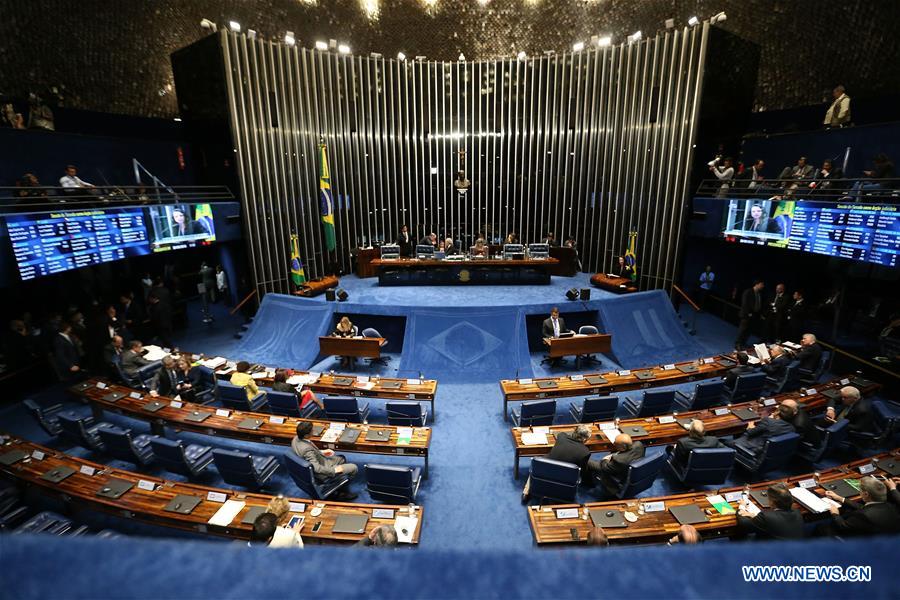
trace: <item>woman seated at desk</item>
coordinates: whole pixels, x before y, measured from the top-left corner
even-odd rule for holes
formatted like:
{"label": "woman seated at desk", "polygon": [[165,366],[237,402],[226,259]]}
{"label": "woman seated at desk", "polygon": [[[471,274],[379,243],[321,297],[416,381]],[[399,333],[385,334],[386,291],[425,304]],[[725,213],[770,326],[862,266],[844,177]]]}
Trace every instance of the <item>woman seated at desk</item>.
{"label": "woman seated at desk", "polygon": [[276,369],[271,387],[272,390],[282,392],[292,393],[296,395],[298,400],[298,404],[301,414],[308,407],[310,403],[314,403],[320,410],[324,410],[324,405],[307,386],[303,386],[298,393],[296,387],[287,383],[288,374],[285,369]]}
{"label": "woman seated at desk", "polygon": [[441,249],[444,253],[446,257],[447,256],[455,255],[459,253],[452,239],[453,238],[446,238],[443,245]]}
{"label": "woman seated at desk", "polygon": [[488,249],[483,238],[478,238],[475,243],[471,250],[471,253],[473,257],[479,256],[483,257],[487,257]]}
{"label": "woman seated at desk", "polygon": [[356,326],[353,325],[348,317],[344,315],[337,324],[335,331],[331,334],[335,337],[354,337],[358,335]]}

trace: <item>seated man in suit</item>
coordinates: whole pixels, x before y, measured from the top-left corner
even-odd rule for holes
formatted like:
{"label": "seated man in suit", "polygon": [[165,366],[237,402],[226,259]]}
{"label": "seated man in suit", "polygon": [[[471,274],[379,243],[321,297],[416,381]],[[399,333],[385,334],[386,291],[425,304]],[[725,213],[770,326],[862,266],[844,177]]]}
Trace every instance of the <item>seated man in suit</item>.
{"label": "seated man in suit", "polygon": [[124,373],[129,377],[136,378],[139,370],[144,367],[153,363],[142,356],[144,351],[141,340],[132,340],[129,344],[129,348],[121,354],[121,366]]}
{"label": "seated man in suit", "polygon": [[[550,459],[573,464],[581,469],[582,482],[588,485],[592,485],[592,479],[595,469],[599,466],[598,462],[590,460],[591,450],[584,444],[591,437],[591,430],[589,426],[581,424],[571,433],[557,433],[555,443],[548,456]],[[527,503],[529,499],[530,475],[523,488],[522,497],[522,502]]]}
{"label": "seated man in suit", "polygon": [[857,434],[874,433],[876,428],[872,404],[870,399],[862,397],[858,388],[851,386],[845,386],[840,389],[841,399],[841,407],[835,408],[833,401],[829,401],[829,405],[825,415],[825,422],[834,423],[842,419],[849,420],[848,430],[851,436]]}
{"label": "seated man in suit", "polygon": [[563,333],[569,331],[566,327],[564,319],[560,316],[558,307],[553,307],[551,310],[550,317],[543,321],[542,330],[542,334],[544,338],[558,338]]}
{"label": "seated man in suit", "polygon": [[809,444],[817,448],[822,441],[822,431],[813,421],[802,407],[795,400],[790,399],[782,401],[779,407],[779,413],[782,419],[791,424],[794,428],[795,432],[801,436],[801,442]]}
{"label": "seated man in suit", "polygon": [[[341,474],[345,474],[352,481],[358,473],[358,468],[355,464],[347,463],[344,456],[336,455],[333,450],[320,450],[311,442],[305,439],[312,431],[312,423],[308,421],[299,421],[296,427],[296,436],[291,443],[291,448],[294,453],[308,462],[312,467],[317,481],[325,481]],[[344,488],[338,492],[334,498],[343,501],[351,501],[358,496]]]}
{"label": "seated man in suit", "polygon": [[629,435],[623,433],[616,436],[614,444],[614,451],[607,455],[598,463],[594,463],[605,492],[614,496],[621,488],[623,480],[630,464],[644,457],[645,449],[641,441],[633,442]]}
{"label": "seated man in suit", "polygon": [[803,519],[799,510],[793,508],[793,498],[787,486],[782,481],[769,486],[767,492],[771,509],[764,509],[754,516],[747,510],[746,506],[742,504],[737,511],[737,519],[738,527],[743,535],[754,533],[757,540],[768,539],[798,539],[804,537]]}
{"label": "seated man in suit", "polygon": [[716,448],[721,446],[719,440],[714,436],[705,434],[705,426],[702,420],[696,419],[691,422],[689,429],[689,435],[682,438],[673,446],[669,446],[666,450],[673,458],[673,462],[682,466],[686,465],[692,450],[696,448]]}
{"label": "seated man in suit", "polygon": [[800,344],[802,348],[796,353],[796,358],[799,362],[799,369],[807,371],[814,371],[818,368],[822,353],[822,347],[818,344],[816,336],[811,333],[807,333],[802,336]]}
{"label": "seated man in suit", "polygon": [[395,527],[390,524],[384,524],[374,529],[367,535],[354,545],[357,547],[387,547],[391,548],[397,546],[398,542],[398,536]]}
{"label": "seated man in suit", "polygon": [[438,246],[437,236],[436,233],[431,233],[423,237],[420,241],[419,239],[418,245],[429,245],[433,247],[437,250]]}
{"label": "seated man in suit", "polygon": [[795,432],[793,425],[783,417],[790,411],[785,407],[779,405],[778,412],[773,416],[766,417],[756,422],[750,421],[744,434],[731,442],[724,442],[725,444],[745,451],[750,454],[754,454],[762,450],[769,439],[782,435]]}
{"label": "seated man in suit", "polygon": [[677,534],[668,540],[667,545],[671,546],[672,545],[678,543],[685,545],[694,545],[702,543],[702,538],[696,528],[692,525],[688,524],[684,524],[679,527]]}
{"label": "seated man in suit", "polygon": [[769,358],[762,361],[761,369],[770,377],[776,380],[780,380],[784,375],[787,368],[793,361],[791,357],[785,352],[782,346],[776,344],[769,347]]}
{"label": "seated man in suit", "polygon": [[170,356],[163,357],[161,366],[153,378],[150,383],[150,396],[169,396],[174,397],[180,393],[179,375],[176,371],[176,361]]}
{"label": "seated man in suit", "polygon": [[829,490],[825,495],[841,505],[829,509],[833,517],[832,522],[819,527],[817,531],[826,535],[855,536],[895,534],[900,532],[900,511],[895,504],[887,502],[888,490],[883,482],[870,475],[860,479],[860,501],[846,499]]}
{"label": "seated man in suit", "polygon": [[736,352],[736,358],[738,365],[727,372],[724,383],[726,388],[733,389],[739,376],[752,373],[756,370],[753,366],[749,364],[749,357],[747,353],[742,351]]}
{"label": "seated man in suit", "polygon": [[115,361],[120,358],[124,351],[124,341],[122,336],[116,335],[112,337],[109,343],[104,346],[103,351],[103,361],[110,374],[117,377],[118,375],[115,366]]}

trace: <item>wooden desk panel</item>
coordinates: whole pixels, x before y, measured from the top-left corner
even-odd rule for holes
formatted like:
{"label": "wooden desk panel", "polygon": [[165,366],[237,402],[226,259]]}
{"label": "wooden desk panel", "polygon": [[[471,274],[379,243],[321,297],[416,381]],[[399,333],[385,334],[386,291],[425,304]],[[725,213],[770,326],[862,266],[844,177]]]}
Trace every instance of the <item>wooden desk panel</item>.
{"label": "wooden desk panel", "polygon": [[[303,421],[321,425],[327,429],[332,422],[325,420],[275,416],[276,420],[283,419],[284,423],[273,423],[271,414],[230,410],[227,417],[214,414],[217,408],[184,402],[180,408],[171,407],[172,399],[160,396],[153,398],[149,394],[138,399],[128,396],[141,391],[100,379],[91,379],[93,386],[76,394],[91,404],[96,418],[101,418],[103,410],[150,422],[156,434],[162,434],[162,426],[168,426],[178,430],[190,431],[204,435],[224,437],[266,444],[289,446],[295,435],[297,423]],[[424,458],[424,474],[427,475],[431,431],[430,427],[415,427],[409,444],[399,444],[398,427],[387,425],[368,425],[347,423],[345,428],[361,430],[360,436],[355,443],[349,444],[339,442],[323,443],[320,436],[309,436],[309,440],[315,442],[318,447],[347,452],[383,455],[408,455]],[[385,442],[365,441],[365,432],[371,429],[391,431],[391,437]],[[257,419],[263,422],[257,430],[243,429],[237,425],[245,419]],[[152,413],[142,408],[152,400],[159,400],[170,404]],[[199,424],[187,418],[197,412],[213,413]],[[114,402],[103,399],[111,392],[122,392],[126,396]],[[98,381],[108,385],[104,390],[95,386]]]}
{"label": "wooden desk panel", "polygon": [[[763,418],[775,412],[778,404],[785,400],[792,399],[801,404],[809,414],[813,415],[823,412],[827,407],[829,399],[822,393],[831,389],[840,389],[845,378],[837,378],[829,382],[817,385],[815,394],[805,395],[798,391],[774,396],[775,405],[765,406],[761,402],[751,401],[732,405],[731,409],[750,408],[756,412]],[[660,423],[660,417],[621,419],[619,423],[619,429],[627,433],[627,427],[642,426],[649,435],[636,438],[646,446],[655,446],[673,444],[687,435],[687,431],[678,423]],[[718,437],[742,433],[750,421],[744,421],[730,412],[723,415],[716,415],[714,410],[726,408],[724,406],[710,409],[677,413],[677,418],[691,418],[703,421],[708,435],[713,435]],[[522,433],[532,431],[531,427],[519,428],[511,428],[514,450],[514,477],[519,478],[519,463],[521,458],[548,455],[554,444],[559,433],[571,433],[578,424],[550,426],[547,445],[527,445],[522,442]],[[599,427],[600,423],[586,423],[592,430],[592,434],[586,444],[592,452],[607,452],[612,450],[612,445]],[[865,395],[871,395],[882,387],[876,383],[860,391]],[[669,418],[675,415],[662,415]]]}
{"label": "wooden desk panel", "polygon": [[[713,514],[706,513],[710,521],[694,525],[704,539],[733,535],[737,530],[736,515],[720,515],[706,500],[707,496],[742,491],[742,487],[725,488],[660,497],[592,503],[527,507],[529,520],[536,544],[574,544],[570,531],[573,527],[577,530],[580,543],[584,543],[588,533],[593,526],[590,516],[561,519],[556,518],[556,509],[575,508],[584,516],[586,510],[613,510],[630,511],[639,516],[638,520],[624,528],[609,528],[604,530],[612,544],[633,544],[664,543],[676,534],[680,525],[668,509],[673,506],[695,504],[704,511],[711,510]],[[897,459],[900,455],[900,450],[896,449],[877,456],[848,463],[819,473],[818,481],[822,483],[849,477],[861,477],[858,467],[872,463],[873,459]],[[786,482],[792,487],[800,481],[815,478],[813,472],[785,479],[755,483],[748,486],[752,490],[765,489],[777,481]],[[650,502],[665,502],[666,511],[639,514],[639,505]],[[813,521],[827,518],[829,513],[813,514],[798,504],[805,521]],[[818,486],[813,489],[820,496],[824,495],[824,489]],[[737,509],[737,502],[731,502],[732,507]]]}
{"label": "wooden desk panel", "polygon": [[548,353],[551,358],[555,358],[567,356],[587,355],[607,353],[611,351],[611,335],[607,334],[599,334],[581,335],[577,334],[569,337],[551,338],[544,338],[544,344],[549,348]]}
{"label": "wooden desk panel", "polygon": [[384,259],[378,258],[371,261],[372,267],[413,268],[426,268],[455,266],[472,267],[490,266],[494,267],[527,266],[534,267],[555,266],[559,264],[559,260],[554,258],[536,259],[523,259],[519,260],[486,258],[480,259],[450,260],[404,258],[396,259]]}
{"label": "wooden desk panel", "polygon": [[[151,476],[113,468],[78,458],[8,435],[0,450],[0,454],[19,449],[30,454],[36,450],[46,454],[42,460],[30,458],[8,466],[0,465],[0,476],[53,495],[125,518],[132,518],[166,527],[248,540],[253,526],[240,523],[252,506],[265,507],[274,496],[170,481]],[[393,523],[392,519],[378,519],[371,516],[375,508],[389,508],[406,516],[408,507],[400,506],[313,501],[307,498],[288,498],[293,502],[304,503],[307,509],[299,514],[305,515],[306,520],[300,533],[305,542],[357,542],[379,525]],[[228,499],[245,501],[246,505],[228,526],[224,527],[208,524],[209,520],[223,504],[206,499],[209,492],[223,493]],[[369,516],[365,534],[333,534],[332,529],[338,516],[364,514]],[[203,499],[189,516],[162,510],[178,494],[198,496]],[[116,500],[95,495],[112,477],[135,483],[134,487]],[[77,471],[57,485],[40,478],[43,474],[58,466],[67,466]],[[424,508],[418,505],[414,510],[418,520],[412,539],[414,544],[419,544]],[[137,484],[141,480],[155,484],[155,491],[140,489]],[[314,518],[309,513],[310,505],[322,506],[323,512]],[[80,471],[84,465],[97,471],[91,476]],[[311,529],[317,520],[323,523],[318,533],[312,533]]]}
{"label": "wooden desk panel", "polygon": [[619,294],[637,292],[638,288],[632,280],[628,278],[616,276],[611,277],[603,273],[598,273],[590,277],[591,283],[595,286],[608,291]]}
{"label": "wooden desk panel", "polygon": [[330,336],[319,336],[320,354],[328,356],[345,356],[365,358],[380,358],[380,350],[385,338],[379,338],[355,337],[346,338]]}

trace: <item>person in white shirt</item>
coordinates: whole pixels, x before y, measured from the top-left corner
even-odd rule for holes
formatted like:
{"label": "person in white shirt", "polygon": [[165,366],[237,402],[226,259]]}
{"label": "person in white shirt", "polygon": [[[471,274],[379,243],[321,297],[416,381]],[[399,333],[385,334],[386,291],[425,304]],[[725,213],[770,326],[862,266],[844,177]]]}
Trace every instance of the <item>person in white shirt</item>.
{"label": "person in white shirt", "polygon": [[827,110],[825,116],[823,123],[826,127],[841,127],[849,124],[851,116],[850,107],[850,98],[846,95],[844,85],[839,85],[833,89],[833,96],[834,100]]}
{"label": "person in white shirt", "polygon": [[[227,282],[227,277],[222,265],[217,265],[216,270],[215,276],[216,282],[216,287],[218,291],[220,296],[224,299],[226,298],[226,292],[228,287]],[[226,301],[227,304],[227,298]]]}
{"label": "person in white shirt", "polygon": [[732,165],[733,160],[729,157],[727,157],[722,160],[720,165],[718,160],[713,161],[709,166],[710,170],[722,183],[719,189],[718,196],[724,196],[730,188],[730,182],[734,176],[734,169]]}
{"label": "person in white shirt", "polygon": [[60,185],[66,193],[73,194],[78,194],[80,189],[93,189],[96,187],[92,184],[84,181],[77,176],[77,171],[76,167],[72,165],[68,165],[65,170],[66,174],[59,180]]}

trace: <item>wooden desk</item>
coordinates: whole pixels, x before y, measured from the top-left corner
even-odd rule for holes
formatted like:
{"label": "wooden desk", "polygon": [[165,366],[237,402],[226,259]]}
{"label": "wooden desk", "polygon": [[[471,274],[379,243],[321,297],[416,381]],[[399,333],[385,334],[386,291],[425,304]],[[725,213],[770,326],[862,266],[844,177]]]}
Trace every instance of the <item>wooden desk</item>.
{"label": "wooden desk", "polygon": [[[504,420],[508,420],[508,402],[549,398],[572,397],[613,393],[620,391],[664,386],[722,376],[734,365],[726,366],[718,360],[731,360],[726,355],[701,359],[697,361],[688,361],[634,370],[569,376],[565,377],[534,379],[529,383],[521,383],[517,380],[500,380],[502,396]],[[646,372],[652,373],[653,378],[648,380],[639,379],[635,373]],[[606,380],[606,383],[593,384],[586,378],[599,376]],[[688,368],[689,364],[696,366],[696,371],[685,373],[677,367]],[[539,382],[552,382],[556,387],[544,388],[539,387]]]}
{"label": "wooden desk", "polygon": [[639,291],[636,285],[630,278],[614,276],[610,277],[609,275],[602,273],[598,273],[589,278],[592,284],[604,290],[619,294],[626,293],[631,293]]}
{"label": "wooden desk", "polygon": [[[624,528],[604,528],[611,544],[633,544],[664,543],[676,534],[680,525],[668,509],[673,506],[694,504],[703,510],[711,509],[714,514],[708,514],[709,522],[694,525],[704,539],[734,535],[737,531],[737,520],[735,515],[720,515],[707,501],[707,496],[742,491],[741,487],[725,488],[660,497],[592,503],[545,506],[531,506],[527,508],[529,520],[536,544],[563,544],[584,543],[588,532],[593,526],[590,516],[560,519],[556,519],[556,509],[577,508],[582,516],[585,509],[592,509],[630,511],[639,516],[638,520]],[[896,460],[900,457],[900,450],[895,450],[871,458],[863,459],[820,472],[818,481],[823,483],[848,477],[860,478],[859,467],[873,462],[873,458]],[[665,503],[666,511],[639,514],[639,505],[657,501]],[[782,480],[794,488],[799,481],[815,478],[812,472]],[[830,513],[814,514],[800,507],[805,521],[814,521],[827,518]],[[766,490],[775,480],[750,484],[750,490]],[[578,531],[579,543],[573,540],[570,531],[573,527]],[[818,496],[823,496],[825,490],[817,485],[813,490]],[[737,509],[737,502],[731,502],[731,507]]]}
{"label": "wooden desk", "polygon": [[[327,429],[333,422],[321,419],[304,419],[244,411],[228,410],[228,416],[215,415],[216,408],[184,402],[180,408],[171,406],[172,399],[160,396],[154,398],[138,390],[99,379],[90,379],[91,387],[83,391],[70,388],[78,397],[91,405],[95,418],[101,419],[104,410],[149,422],[154,433],[164,435],[164,427],[168,426],[174,429],[265,444],[290,445],[295,435],[297,423],[304,420]],[[399,427],[387,425],[369,425],[346,423],[347,428],[360,430],[360,435],[354,443],[348,444],[339,442],[321,443],[321,435],[307,437],[320,448],[346,452],[382,455],[407,455],[424,458],[424,476],[428,473],[431,427],[412,427],[413,435],[409,444],[399,444]],[[390,431],[390,438],[385,442],[367,441],[364,434],[370,429]],[[257,419],[263,423],[258,429],[244,429],[237,426],[245,419]],[[154,412],[143,409],[152,400],[164,401],[168,405]],[[201,422],[193,422],[187,418],[198,412],[212,414]],[[103,399],[112,392],[121,392],[125,396],[115,401]],[[108,385],[106,389],[95,387],[98,382]],[[130,397],[131,393],[140,394],[139,398]]]}
{"label": "wooden desk", "polygon": [[[816,394],[806,395],[799,392],[785,393],[772,398],[777,403],[766,407],[761,402],[753,401],[732,405],[733,409],[750,408],[763,418],[775,412],[779,403],[790,398],[801,404],[810,415],[824,412],[828,404],[828,399],[822,392],[843,387],[840,377],[827,383],[815,385]],[[658,417],[621,419],[618,428],[627,433],[629,427],[642,426],[649,435],[634,438],[647,446],[672,445],[688,433],[678,422],[661,424],[660,419],[676,416],[671,414]],[[714,412],[726,407],[717,407],[706,410],[677,413],[679,419],[689,418],[703,421],[707,434],[718,437],[743,433],[749,421],[743,421],[726,409],[726,414],[718,415]],[[547,455],[555,443],[557,434],[573,432],[577,424],[550,426],[546,444],[527,445],[522,442],[522,433],[533,431],[531,427],[511,428],[514,451],[514,477],[518,480],[520,458]],[[601,423],[587,423],[591,430],[591,436],[586,444],[592,452],[607,452],[612,450],[612,446],[600,428]],[[860,390],[865,395],[874,394],[880,387],[879,383]]]}
{"label": "wooden desk", "polygon": [[336,288],[339,284],[339,280],[336,276],[329,275],[305,283],[293,294],[304,297],[314,297],[323,294],[326,290]]}
{"label": "wooden desk", "polygon": [[380,358],[380,354],[381,347],[384,342],[384,338],[374,338],[358,336],[346,338],[330,336],[319,336],[320,354],[328,356],[342,356],[368,358]]}
{"label": "wooden desk", "polygon": [[548,353],[551,358],[555,358],[569,356],[600,354],[611,352],[611,335],[607,334],[593,334],[585,335],[577,334],[569,337],[551,338],[544,338],[543,342],[548,348]]}
{"label": "wooden desk", "polygon": [[[45,454],[42,460],[31,458],[8,466],[0,465],[0,476],[50,495],[59,496],[65,500],[83,505],[93,510],[101,510],[127,519],[131,518],[166,527],[240,539],[249,539],[253,525],[240,523],[251,507],[265,507],[274,496],[172,481],[138,473],[111,468],[101,464],[78,458],[11,436],[0,448],[0,454],[15,450],[21,450],[31,454],[36,450]],[[305,543],[318,542],[357,542],[377,526],[393,523],[393,519],[373,518],[373,510],[379,508],[393,509],[396,513],[406,515],[408,507],[400,506],[313,501],[307,498],[288,498],[292,502],[302,503],[305,510],[295,513],[305,515],[305,522],[300,532]],[[207,522],[223,504],[206,499],[209,492],[219,492],[229,499],[244,501],[246,505],[227,527],[212,525]],[[369,515],[365,534],[351,534],[333,533],[332,529],[338,515]],[[165,511],[164,507],[178,494],[197,496],[203,499],[189,515]],[[118,499],[110,499],[96,495],[111,478],[125,480],[135,485]],[[57,484],[44,480],[41,475],[60,465],[73,468],[76,472]],[[424,508],[416,505],[413,510],[418,519],[412,538],[412,544],[419,544]],[[308,513],[311,505],[322,506],[322,513],[315,518]],[[138,487],[139,480],[155,484],[153,492]],[[317,520],[323,523],[317,533],[312,533],[311,529]],[[84,467],[95,469],[95,473],[90,476],[80,471]]]}
{"label": "wooden desk", "polygon": [[414,259],[404,258],[383,260],[379,258],[371,261],[372,266],[378,269],[379,285],[548,285],[551,280],[551,269],[558,266],[559,262],[556,258],[509,260],[487,258],[481,259],[454,260]]}
{"label": "wooden desk", "polygon": [[380,257],[380,248],[359,248],[356,252],[356,273],[357,277],[362,278],[375,277],[377,274],[377,269],[372,265],[372,261]]}

